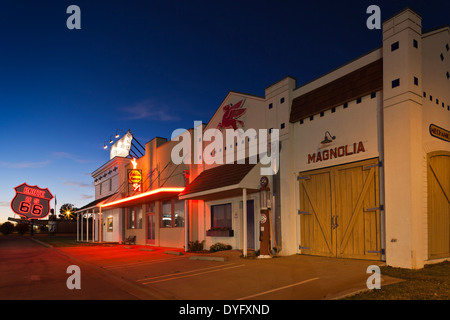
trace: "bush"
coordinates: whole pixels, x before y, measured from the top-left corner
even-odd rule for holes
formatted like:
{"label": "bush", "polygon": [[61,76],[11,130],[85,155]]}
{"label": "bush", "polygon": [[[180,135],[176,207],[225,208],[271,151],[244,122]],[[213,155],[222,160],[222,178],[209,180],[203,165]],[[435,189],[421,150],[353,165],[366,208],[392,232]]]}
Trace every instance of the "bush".
{"label": "bush", "polygon": [[4,234],[5,236],[13,232],[14,228],[14,225],[10,222],[4,222],[0,227],[0,232]]}
{"label": "bush", "polygon": [[210,251],[213,252],[228,250],[231,250],[232,248],[232,246],[231,245],[227,245],[222,243],[216,243],[211,246],[210,247]]}
{"label": "bush", "polygon": [[28,232],[29,227],[28,224],[22,223],[18,223],[16,227],[17,232],[21,235],[23,235],[27,232]]}
{"label": "bush", "polygon": [[204,241],[199,242],[198,240],[194,242],[190,241],[188,247],[191,252],[199,251],[203,250],[203,245]]}

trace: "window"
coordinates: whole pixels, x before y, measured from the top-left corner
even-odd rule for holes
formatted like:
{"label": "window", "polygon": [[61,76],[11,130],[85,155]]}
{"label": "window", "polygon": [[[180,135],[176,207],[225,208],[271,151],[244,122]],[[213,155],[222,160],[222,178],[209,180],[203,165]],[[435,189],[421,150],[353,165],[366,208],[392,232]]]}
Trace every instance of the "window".
{"label": "window", "polygon": [[176,227],[184,227],[185,215],[185,204],[184,200],[174,200],[173,206],[174,210],[174,217],[173,226]]}
{"label": "window", "polygon": [[444,59],[444,57],[442,53],[440,55],[441,61],[445,60]]}
{"label": "window", "polygon": [[109,190],[111,193],[112,189],[112,179],[113,178],[109,179]]}
{"label": "window", "polygon": [[232,231],[232,207],[231,202],[227,204],[217,205],[211,206],[211,228],[227,228]]}
{"label": "window", "polygon": [[345,109],[348,107],[348,103],[344,103],[343,106],[344,110]]}
{"label": "window", "polygon": [[361,97],[359,98],[357,98],[356,102],[357,104],[361,103],[362,99]]}
{"label": "window", "polygon": [[285,127],[285,123],[282,123],[280,127],[282,129],[286,128]]}
{"label": "window", "polygon": [[163,228],[168,227],[172,227],[172,205],[171,201],[164,201],[162,202],[161,211],[161,227]]}
{"label": "window", "polygon": [[280,104],[283,104],[285,102],[285,98],[284,97],[280,99]]}
{"label": "window", "polygon": [[127,228],[130,229],[142,229],[143,221],[143,214],[141,205],[136,207],[128,208],[127,211]]}
{"label": "window", "polygon": [[450,79],[450,73],[448,72],[446,73],[447,79]]}
{"label": "window", "polygon": [[331,113],[335,113],[336,112],[336,108],[334,106],[331,110]]}
{"label": "window", "polygon": [[272,109],[273,108],[273,104],[271,102],[269,105],[269,109]]}
{"label": "window", "polygon": [[417,39],[416,41],[414,38],[413,43],[414,48],[418,48],[418,44]]}
{"label": "window", "polygon": [[414,77],[414,85],[418,85],[418,78],[416,77]]}
{"label": "window", "polygon": [[371,99],[377,98],[376,97],[376,92],[372,92],[374,93],[371,93]]}
{"label": "window", "polygon": [[391,45],[391,52],[396,50],[399,49],[399,43],[398,41],[394,43]]}
{"label": "window", "polygon": [[449,44],[446,44],[446,50],[449,51],[450,47],[449,49]]}
{"label": "window", "polygon": [[183,200],[177,200],[173,200],[163,201],[161,208],[161,228],[184,227],[185,215],[185,208]]}
{"label": "window", "polygon": [[400,79],[395,79],[397,80],[392,81],[392,88],[394,88],[400,86]]}
{"label": "window", "polygon": [[320,115],[320,117],[324,117],[324,112],[321,112]]}

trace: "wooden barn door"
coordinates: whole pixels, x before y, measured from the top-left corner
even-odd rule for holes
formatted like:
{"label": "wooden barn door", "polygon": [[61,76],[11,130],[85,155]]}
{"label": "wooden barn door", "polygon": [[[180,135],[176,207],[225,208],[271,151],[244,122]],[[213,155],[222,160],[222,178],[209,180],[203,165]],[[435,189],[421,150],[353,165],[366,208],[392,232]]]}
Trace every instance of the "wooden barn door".
{"label": "wooden barn door", "polygon": [[381,259],[380,222],[378,159],[374,159],[345,165],[301,173],[299,177],[300,189],[300,246],[301,253],[326,256],[366,259]]}
{"label": "wooden barn door", "polygon": [[450,256],[450,168],[450,152],[432,152],[427,156],[428,198],[428,253],[429,259],[441,258]]}

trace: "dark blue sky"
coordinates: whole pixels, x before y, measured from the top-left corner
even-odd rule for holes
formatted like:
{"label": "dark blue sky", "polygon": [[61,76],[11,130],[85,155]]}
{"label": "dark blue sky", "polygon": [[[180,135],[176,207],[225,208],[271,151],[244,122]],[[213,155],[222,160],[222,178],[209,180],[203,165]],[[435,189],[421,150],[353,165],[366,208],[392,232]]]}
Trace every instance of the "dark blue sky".
{"label": "dark blue sky", "polygon": [[[103,145],[118,130],[131,130],[142,144],[156,136],[169,137],[174,129],[192,127],[194,120],[208,122],[228,92],[232,90],[263,96],[265,88],[288,75],[295,77],[299,86],[381,45],[381,30],[368,30],[366,8],[372,4],[380,5],[383,21],[409,5],[422,16],[424,31],[450,23],[450,1],[301,1],[289,0],[267,1],[144,1],[54,0],[36,1],[2,0],[0,10],[0,142],[2,146],[0,162],[0,223],[12,215],[9,205],[14,195],[14,187],[24,182],[48,188],[58,198],[58,207],[67,201],[79,207],[93,200],[94,190],[90,173],[109,160],[109,151],[103,150]],[[67,7],[74,4],[81,8],[81,30],[67,30]]]}

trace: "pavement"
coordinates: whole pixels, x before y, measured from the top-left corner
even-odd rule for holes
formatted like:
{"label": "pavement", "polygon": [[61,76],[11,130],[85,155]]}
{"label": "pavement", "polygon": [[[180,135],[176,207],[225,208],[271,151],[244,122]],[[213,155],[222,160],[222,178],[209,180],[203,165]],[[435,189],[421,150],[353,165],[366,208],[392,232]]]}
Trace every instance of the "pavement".
{"label": "pavement", "polygon": [[[167,248],[154,248],[145,246],[109,244],[89,246],[62,247],[56,248],[45,246],[29,238],[9,236],[0,238],[0,300],[38,299],[43,300],[177,300],[185,301],[224,300],[244,301],[285,300],[329,300],[336,299],[362,291],[367,290],[366,281],[371,274],[365,273],[370,265],[385,265],[380,261],[342,259],[300,255],[274,257],[270,259],[242,258],[240,251],[234,250],[211,253],[186,253],[179,249]],[[66,282],[69,276],[66,269],[72,265],[80,266],[81,289],[68,289]],[[381,287],[400,281],[382,275]]]}

